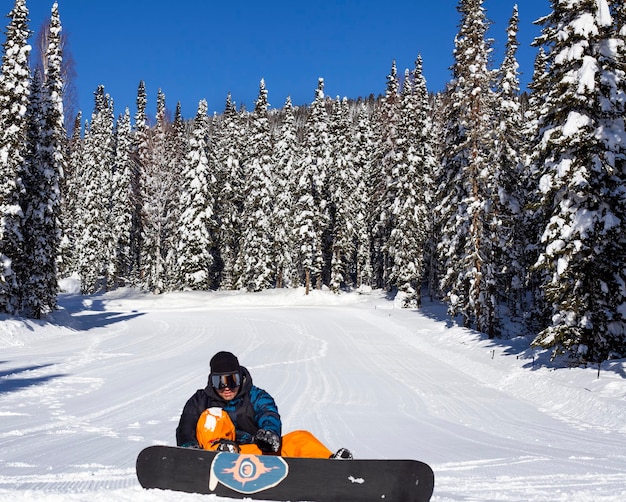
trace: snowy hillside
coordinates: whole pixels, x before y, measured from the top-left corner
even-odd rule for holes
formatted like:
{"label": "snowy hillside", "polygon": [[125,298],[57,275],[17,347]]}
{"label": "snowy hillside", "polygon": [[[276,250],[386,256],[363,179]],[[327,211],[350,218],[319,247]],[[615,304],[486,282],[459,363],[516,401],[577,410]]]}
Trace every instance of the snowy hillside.
{"label": "snowy hillside", "polygon": [[601,369],[554,369],[542,352],[524,350],[528,341],[490,341],[471,331],[450,324],[443,307],[426,303],[421,311],[400,310],[381,293],[336,295],[316,291],[307,297],[302,290],[270,291],[262,293],[180,293],[155,296],[123,290],[89,298],[70,293],[61,297],[61,308],[48,323],[0,317],[0,501],[218,501],[218,497],[142,490],[135,479],[134,464],[138,451],[151,444],[172,444],[179,414],[187,398],[206,383],[209,359],[217,350],[231,350],[251,372],[256,384],[275,395],[286,431],[303,428],[310,430],[332,448],[349,447],[358,458],[414,458],[430,463],[436,474],[434,501],[626,501],[626,361],[605,363]]}

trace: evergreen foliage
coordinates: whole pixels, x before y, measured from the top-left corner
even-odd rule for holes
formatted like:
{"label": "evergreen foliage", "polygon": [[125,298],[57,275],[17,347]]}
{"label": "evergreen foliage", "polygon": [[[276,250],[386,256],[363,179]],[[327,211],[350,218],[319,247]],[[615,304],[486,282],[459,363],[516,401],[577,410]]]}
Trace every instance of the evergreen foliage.
{"label": "evergreen foliage", "polygon": [[528,264],[524,261],[527,253],[524,231],[524,209],[528,187],[524,182],[524,160],[525,142],[523,113],[520,95],[519,74],[516,53],[519,45],[517,39],[519,16],[517,6],[515,6],[507,30],[507,41],[505,57],[497,75],[496,99],[497,127],[495,131],[493,210],[494,214],[492,233],[494,237],[493,256],[494,263],[496,299],[499,317],[508,316],[519,318],[528,308],[525,292]]}
{"label": "evergreen foliage", "polygon": [[303,154],[300,167],[296,172],[297,185],[296,194],[296,229],[298,236],[299,258],[304,274],[304,283],[307,293],[315,281],[316,288],[321,288],[324,257],[324,234],[328,228],[328,209],[324,191],[330,154],[329,139],[329,120],[325,104],[323,79],[319,79],[314,100],[305,127],[305,136],[303,142]]}
{"label": "evergreen foliage", "polygon": [[215,207],[216,178],[208,157],[208,127],[209,123],[207,113],[208,108],[206,100],[201,100],[193,123],[188,152],[183,165],[180,204],[182,212],[178,232],[179,236],[177,246],[179,285],[182,289],[203,290],[213,287],[212,281],[215,262],[213,255],[216,226],[214,211]]}
{"label": "evergreen foliage", "polygon": [[81,288],[84,293],[93,293],[97,291],[105,290],[113,285],[114,261],[113,235],[110,214],[110,205],[112,186],[112,175],[115,156],[113,108],[110,97],[106,95],[103,86],[99,86],[95,93],[95,106],[90,123],[85,133],[81,172],[77,173],[79,186],[83,189],[82,199],[76,215],[76,247],[77,251],[76,264],[77,273],[81,281]]}
{"label": "evergreen foliage", "polygon": [[241,215],[243,204],[242,188],[244,179],[242,165],[242,157],[244,145],[243,120],[242,116],[238,113],[229,93],[227,97],[224,112],[221,118],[215,126],[213,137],[214,152],[216,167],[217,182],[220,189],[217,194],[218,247],[219,251],[218,261],[219,277],[220,289],[234,289],[237,281],[236,260],[240,248],[241,226]]}
{"label": "evergreen foliage", "polygon": [[390,208],[392,225],[385,247],[388,253],[391,265],[389,277],[389,285],[404,293],[404,306],[418,307],[421,303],[421,289],[424,276],[424,263],[425,247],[428,236],[428,210],[427,195],[430,189],[429,182],[434,166],[430,135],[430,109],[426,84],[422,71],[422,60],[418,57],[412,76],[406,70],[400,103],[400,115],[398,127],[398,153],[395,197]]}
{"label": "evergreen foliage", "polygon": [[21,221],[23,215],[20,203],[20,194],[24,190],[22,179],[28,161],[27,156],[28,142],[27,133],[28,125],[27,111],[29,107],[30,91],[29,47],[27,40],[29,35],[28,22],[28,11],[25,0],[15,0],[14,6],[9,14],[10,22],[6,31],[6,38],[3,48],[2,66],[0,74],[0,311],[12,314],[17,312],[20,306],[21,288],[18,277],[21,264],[23,239]]}
{"label": "evergreen foliage", "polygon": [[395,223],[395,217],[393,213],[393,206],[398,197],[399,187],[399,173],[398,168],[400,161],[399,141],[400,107],[399,84],[396,63],[394,60],[390,72],[387,78],[386,92],[377,115],[379,129],[369,181],[371,193],[370,205],[371,209],[372,226],[374,283],[377,287],[390,288],[389,276],[391,272],[392,263],[387,244]]}
{"label": "evergreen foliage", "polygon": [[294,110],[290,98],[288,97],[283,108],[283,119],[274,148],[274,189],[275,193],[272,216],[272,225],[274,230],[273,241],[273,250],[275,259],[276,288],[300,286],[300,279],[297,264],[297,245],[294,210],[296,190],[295,181],[296,168],[300,163],[300,150],[298,142]]}
{"label": "evergreen foliage", "polygon": [[354,245],[356,254],[354,262],[355,285],[361,291],[372,287],[373,279],[372,256],[372,247],[370,227],[370,194],[367,183],[368,175],[371,169],[371,160],[374,145],[372,127],[368,109],[365,103],[361,102],[357,105],[355,124],[353,128],[353,163],[356,182],[353,200],[354,205],[353,214],[354,218],[352,222],[354,229],[353,234],[355,241]]}
{"label": "evergreen foliage", "polygon": [[623,70],[616,27],[608,0],[588,1],[580,0],[568,3],[552,1],[552,14],[542,20],[543,31],[539,41],[548,53],[549,85],[544,90],[545,113],[540,117],[540,134],[537,140],[537,167],[545,221],[541,238],[541,251],[536,267],[547,272],[542,285],[552,322],[535,339],[536,344],[553,349],[556,354],[564,354],[577,361],[585,360],[600,361],[610,357],[623,357],[626,332],[626,212],[624,160],[626,151],[624,143]]}
{"label": "evergreen foliage", "polygon": [[332,242],[331,253],[330,280],[329,287],[337,294],[342,288],[353,286],[353,272],[350,265],[354,263],[355,247],[354,222],[355,218],[356,175],[353,161],[354,153],[347,101],[337,99],[333,104],[333,111],[329,124],[329,131],[330,153],[328,165],[328,202],[329,222]]}
{"label": "evergreen foliage", "polygon": [[143,166],[149,162],[149,126],[146,112],[147,102],[147,96],[144,81],[140,81],[137,92],[136,105],[137,109],[135,117],[132,151],[134,168],[132,172],[131,184],[132,190],[132,215],[131,244],[130,248],[132,264],[132,276],[131,283],[137,285],[141,284],[142,258],[144,241],[143,234],[144,225],[143,206],[143,188],[145,183]]}
{"label": "evergreen foliage", "polygon": [[178,191],[180,184],[178,169],[170,160],[177,150],[170,150],[172,129],[166,115],[165,94],[159,89],[157,97],[156,124],[147,134],[147,151],[140,166],[141,172],[141,185],[140,189],[142,228],[139,273],[140,281],[144,288],[154,292],[170,290],[176,279],[176,272],[171,266],[175,261],[173,254],[177,237],[178,211]]}
{"label": "evergreen foliage", "polygon": [[449,92],[451,109],[447,112],[445,150],[442,160],[443,164],[438,215],[441,222],[441,235],[439,244],[440,258],[444,266],[441,288],[449,300],[451,316],[462,315],[465,326],[472,326],[493,336],[499,335],[495,296],[496,290],[493,235],[497,222],[493,221],[494,181],[493,163],[494,141],[492,128],[493,118],[493,73],[489,67],[490,43],[486,38],[487,22],[482,0],[461,0],[458,9],[462,17],[461,27],[455,43],[455,60]]}
{"label": "evergreen foliage", "polygon": [[134,124],[128,109],[115,122],[113,101],[101,85],[96,89],[94,110],[83,129],[79,113],[70,139],[65,136],[58,4],[52,4],[45,68],[31,72],[28,62],[28,11],[24,0],[15,0],[6,33],[0,76],[0,314],[42,317],[55,308],[59,278],[77,277],[85,294],[123,286],[139,287],[156,293],[178,290],[243,289],[254,292],[276,287],[327,288],[339,295],[345,290],[380,288],[394,294],[404,307],[419,308],[424,291],[433,299],[447,301],[451,316],[493,338],[531,334],[535,344],[576,365],[626,356],[626,6],[619,0],[551,0],[552,13],[537,21],[542,27],[529,93],[521,93],[517,60],[519,13],[515,6],[506,33],[506,52],[499,68],[493,69],[484,0],[458,0],[461,21],[455,43],[452,78],[444,92],[429,96],[420,57],[401,80],[393,60],[383,96],[354,100],[324,97],[324,79],[319,79],[312,104],[295,107],[289,98],[281,109],[270,110],[263,79],[253,112],[238,109],[229,93],[223,113],[209,116],[207,102],[200,100],[194,120],[184,121],[179,102],[172,120],[159,90],[154,119],[148,117],[145,83],[139,83]]}
{"label": "evergreen foliage", "polygon": [[79,177],[82,167],[83,150],[84,144],[81,137],[82,133],[82,113],[79,112],[75,119],[71,137],[67,143],[66,153],[67,163],[65,172],[61,182],[61,202],[60,215],[61,239],[59,245],[59,264],[58,273],[60,277],[71,277],[76,270],[76,238],[75,234],[79,202],[74,196],[80,191]]}
{"label": "evergreen foliage", "polygon": [[272,287],[275,282],[274,256],[272,243],[274,231],[272,217],[274,200],[273,175],[273,151],[267,112],[268,104],[265,83],[261,79],[259,93],[251,118],[250,129],[248,136],[248,153],[244,162],[244,179],[241,221],[246,230],[242,236],[237,261],[238,276],[236,288],[251,291],[260,291]]}
{"label": "evergreen foliage", "polygon": [[37,89],[30,102],[30,112],[31,131],[35,134],[31,144],[30,161],[23,177],[25,191],[21,205],[23,212],[23,249],[25,268],[22,272],[21,310],[28,315],[36,318],[55,309],[58,290],[57,279],[57,257],[60,241],[60,180],[65,170],[65,145],[66,135],[62,102],[63,86],[61,75],[61,25],[58,9],[58,4],[54,2],[51,15],[46,58],[48,65],[45,71],[43,85],[37,84]]}
{"label": "evergreen foliage", "polygon": [[132,183],[134,168],[132,145],[133,145],[130,111],[126,108],[124,114],[118,120],[115,135],[115,153],[112,176],[111,211],[111,223],[114,261],[113,270],[113,287],[123,286],[131,284],[132,270],[133,265],[131,248],[133,204],[133,194]]}

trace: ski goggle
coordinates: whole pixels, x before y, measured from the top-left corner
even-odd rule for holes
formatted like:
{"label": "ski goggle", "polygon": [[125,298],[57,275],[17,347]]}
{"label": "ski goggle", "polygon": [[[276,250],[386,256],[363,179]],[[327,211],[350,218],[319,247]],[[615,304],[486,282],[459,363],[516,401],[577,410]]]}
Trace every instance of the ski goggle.
{"label": "ski goggle", "polygon": [[212,386],[216,389],[223,389],[227,388],[232,389],[239,387],[241,383],[241,377],[240,373],[233,373],[229,374],[211,374],[211,382]]}

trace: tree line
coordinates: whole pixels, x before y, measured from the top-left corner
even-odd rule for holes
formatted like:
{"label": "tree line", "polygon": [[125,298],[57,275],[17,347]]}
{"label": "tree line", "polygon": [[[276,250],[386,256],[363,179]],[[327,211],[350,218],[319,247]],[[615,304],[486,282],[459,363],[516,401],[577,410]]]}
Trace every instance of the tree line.
{"label": "tree line", "polygon": [[152,291],[245,289],[249,291],[288,287],[327,288],[339,295],[344,290],[381,288],[400,295],[406,307],[419,308],[423,293],[447,303],[450,315],[493,338],[532,335],[533,342],[577,364],[626,356],[626,131],[626,9],[622,1],[551,2],[551,13],[537,21],[542,27],[530,91],[521,93],[516,55],[519,18],[516,6],[508,23],[505,59],[494,69],[487,31],[489,23],[482,0],[460,0],[452,77],[444,92],[429,94],[418,55],[414,67],[399,74],[393,61],[384,95],[353,100],[326,97],[320,78],[311,104],[296,106],[288,98],[281,109],[269,109],[263,80],[253,110],[238,108],[229,94],[222,113],[209,116],[206,100],[200,101],[194,119],[183,120],[179,103],[172,117],[162,92],[157,92],[155,120],[148,119],[145,83],[139,83],[134,117],[128,108],[116,118],[113,99],[98,86],[93,113],[85,121],[79,112],[69,139],[63,124],[59,9],[53,4],[45,74],[28,69],[25,0],[16,0],[7,32],[0,83],[0,215],[0,311],[38,317],[55,308],[59,277],[78,276],[85,294],[129,285]]}

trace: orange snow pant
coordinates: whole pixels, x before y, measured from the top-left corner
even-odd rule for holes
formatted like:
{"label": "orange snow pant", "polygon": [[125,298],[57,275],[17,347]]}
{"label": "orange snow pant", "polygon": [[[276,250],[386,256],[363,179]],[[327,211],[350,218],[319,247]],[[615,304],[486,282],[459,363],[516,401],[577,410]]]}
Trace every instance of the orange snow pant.
{"label": "orange snow pant", "polygon": [[[196,434],[198,442],[203,449],[214,450],[219,446],[213,442],[220,439],[225,439],[236,442],[236,435],[235,428],[228,414],[221,408],[209,408],[203,412],[197,423]],[[282,444],[280,455],[286,457],[329,458],[332,452],[327,448],[310,432],[301,430],[288,433],[282,437]],[[242,454],[263,454],[256,444],[238,444]]]}

